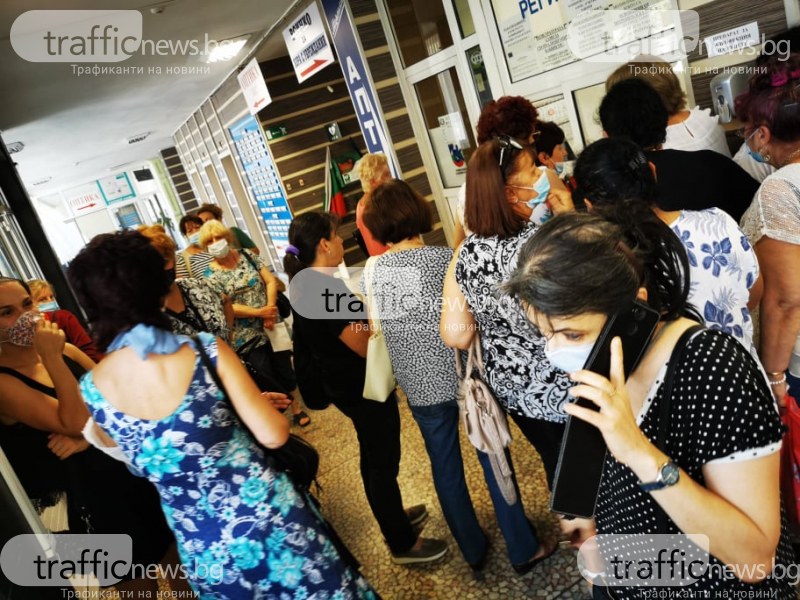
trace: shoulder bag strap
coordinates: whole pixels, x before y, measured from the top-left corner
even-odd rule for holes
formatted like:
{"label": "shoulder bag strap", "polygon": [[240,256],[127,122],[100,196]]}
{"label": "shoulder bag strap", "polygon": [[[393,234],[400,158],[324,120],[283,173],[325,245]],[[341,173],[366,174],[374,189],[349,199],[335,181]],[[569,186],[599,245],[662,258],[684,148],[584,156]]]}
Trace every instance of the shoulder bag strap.
{"label": "shoulder bag strap", "polygon": [[365,285],[368,314],[369,319],[371,320],[376,331],[380,331],[380,319],[374,296],[374,271],[377,261],[377,257],[370,257],[365,264],[363,275],[366,278]]}
{"label": "shoulder bag strap", "polygon": [[188,254],[188,250],[185,250],[180,253],[184,259],[185,264],[189,278],[194,277],[191,264],[190,255]]}
{"label": "shoulder bag strap", "polygon": [[[706,328],[700,324],[689,327],[680,337],[674,348],[668,364],[664,385],[664,395],[660,406],[657,436],[655,446],[665,452],[666,439],[674,385],[674,380],[685,349],[692,336]],[[667,514],[659,507],[656,514],[657,533],[664,534],[668,533],[667,526]]]}
{"label": "shoulder bag strap", "polygon": [[211,376],[214,382],[230,404],[230,398],[222,382],[216,369],[205,350],[202,342],[199,336],[192,336],[199,356],[204,366]]}
{"label": "shoulder bag strap", "polygon": [[665,445],[675,377],[677,370],[682,358],[683,353],[690,339],[697,333],[706,328],[700,324],[689,327],[680,337],[673,350],[667,369],[664,385],[664,394],[659,412],[658,431],[655,445],[663,451]]}

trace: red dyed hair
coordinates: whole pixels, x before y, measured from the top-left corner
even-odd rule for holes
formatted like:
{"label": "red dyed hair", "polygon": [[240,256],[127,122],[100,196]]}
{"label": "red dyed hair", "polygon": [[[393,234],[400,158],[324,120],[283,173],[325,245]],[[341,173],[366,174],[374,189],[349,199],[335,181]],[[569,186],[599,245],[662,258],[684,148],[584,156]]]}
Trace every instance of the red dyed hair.
{"label": "red dyed hair", "polygon": [[505,135],[516,139],[522,142],[527,143],[535,128],[538,115],[538,111],[526,98],[519,96],[504,96],[495,101],[488,102],[482,111],[477,124],[477,142],[481,144],[496,137]]}
{"label": "red dyed hair", "polygon": [[736,116],[743,122],[749,122],[755,126],[766,125],[769,129],[772,136],[783,142],[791,142],[800,140],[800,54],[791,54],[787,60],[780,60],[777,56],[757,68],[756,73],[750,77],[748,91],[738,96],[735,101]]}

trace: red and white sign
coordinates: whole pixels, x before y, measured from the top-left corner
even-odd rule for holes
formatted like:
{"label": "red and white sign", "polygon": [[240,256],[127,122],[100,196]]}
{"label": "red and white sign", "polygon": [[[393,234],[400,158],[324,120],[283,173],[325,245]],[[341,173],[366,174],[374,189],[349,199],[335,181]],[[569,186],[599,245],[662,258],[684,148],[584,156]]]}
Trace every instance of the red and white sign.
{"label": "red and white sign", "polygon": [[64,192],[66,203],[73,215],[78,216],[94,212],[105,209],[106,205],[96,181],[91,183],[82,185]]}
{"label": "red and white sign", "polygon": [[333,53],[316,2],[312,2],[282,33],[299,83],[301,83],[325,67],[334,62]]}
{"label": "red and white sign", "polygon": [[272,100],[267,88],[262,72],[256,58],[253,58],[243,70],[238,74],[237,79],[242,90],[250,112],[252,115],[256,115],[259,111],[272,102]]}

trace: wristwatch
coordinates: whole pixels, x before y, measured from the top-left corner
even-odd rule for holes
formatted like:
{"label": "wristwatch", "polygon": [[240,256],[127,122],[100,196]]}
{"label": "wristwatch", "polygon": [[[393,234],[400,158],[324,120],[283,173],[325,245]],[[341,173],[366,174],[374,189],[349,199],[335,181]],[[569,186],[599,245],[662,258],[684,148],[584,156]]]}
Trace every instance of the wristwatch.
{"label": "wristwatch", "polygon": [[679,468],[675,463],[670,460],[662,465],[659,469],[658,474],[655,481],[651,482],[639,482],[639,486],[643,491],[650,492],[660,490],[672,486],[678,482],[680,475]]}

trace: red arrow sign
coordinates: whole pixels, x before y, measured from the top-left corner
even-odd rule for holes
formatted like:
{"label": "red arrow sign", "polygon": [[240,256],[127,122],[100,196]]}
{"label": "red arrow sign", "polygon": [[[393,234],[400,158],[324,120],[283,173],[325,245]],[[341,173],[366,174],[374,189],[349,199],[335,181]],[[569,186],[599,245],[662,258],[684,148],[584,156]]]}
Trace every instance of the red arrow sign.
{"label": "red arrow sign", "polygon": [[87,205],[79,207],[77,210],[83,210],[87,208],[90,208],[96,205],[96,203],[92,203]]}
{"label": "red arrow sign", "polygon": [[261,98],[256,102],[254,103],[253,108],[258,108],[259,106],[260,105],[266,101],[266,99],[265,98]]}
{"label": "red arrow sign", "polygon": [[315,59],[311,65],[305,69],[299,74],[303,77],[312,72],[318,68],[326,64],[326,60]]}

